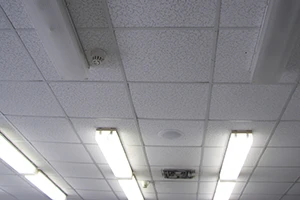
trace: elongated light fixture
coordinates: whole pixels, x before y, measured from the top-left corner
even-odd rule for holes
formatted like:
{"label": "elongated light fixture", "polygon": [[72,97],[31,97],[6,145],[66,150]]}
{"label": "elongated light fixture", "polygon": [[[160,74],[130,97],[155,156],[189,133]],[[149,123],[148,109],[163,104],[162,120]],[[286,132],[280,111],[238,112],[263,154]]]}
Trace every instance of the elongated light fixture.
{"label": "elongated light fixture", "polygon": [[222,166],[220,174],[220,179],[223,180],[236,180],[238,177],[246,159],[253,142],[253,136],[251,131],[244,133],[241,132],[237,133],[232,133],[229,141],[225,156]]}
{"label": "elongated light fixture", "polygon": [[214,200],[227,200],[229,199],[234,188],[236,183],[235,181],[221,181],[219,180],[217,184],[217,186],[216,191],[214,196]]}
{"label": "elongated light fixture", "polygon": [[57,72],[63,79],[70,80],[81,80],[87,77],[86,73],[88,68],[89,67],[81,47],[70,17],[67,11],[66,6],[63,0],[27,0],[22,2],[29,16],[34,27],[37,32],[42,43],[45,49]]}
{"label": "elongated light fixture", "polygon": [[117,178],[131,178],[132,176],[132,171],[128,161],[124,150],[120,140],[117,132],[116,129],[104,129],[98,128],[96,131],[96,140],[102,152],[114,174]]}
{"label": "elongated light fixture", "polygon": [[46,176],[40,171],[33,175],[25,175],[26,180],[27,179],[34,185],[38,188],[50,198],[53,200],[64,200],[66,199],[66,195]]}
{"label": "elongated light fixture", "polygon": [[3,160],[20,174],[34,174],[37,170],[35,166],[31,162],[31,161],[26,158],[10,141],[0,132],[0,158]]}
{"label": "elongated light fixture", "polygon": [[130,179],[123,179],[119,180],[119,183],[125,194],[128,200],[144,200],[137,182],[134,176]]}

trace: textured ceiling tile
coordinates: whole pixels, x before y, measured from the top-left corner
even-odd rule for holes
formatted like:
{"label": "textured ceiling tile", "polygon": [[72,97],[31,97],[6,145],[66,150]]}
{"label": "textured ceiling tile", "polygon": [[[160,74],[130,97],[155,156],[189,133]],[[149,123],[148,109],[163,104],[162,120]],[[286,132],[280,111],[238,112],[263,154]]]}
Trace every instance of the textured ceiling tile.
{"label": "textured ceiling tile", "polygon": [[101,171],[106,179],[116,179],[116,178],[113,173],[110,167],[108,166],[110,165],[98,165],[101,170]]}
{"label": "textured ceiling tile", "polygon": [[241,171],[238,177],[237,181],[243,182],[244,180],[244,182],[247,181],[253,170],[253,167],[243,167],[241,170]]}
{"label": "textured ceiling tile", "polygon": [[205,116],[206,106],[207,108],[208,84],[130,84],[130,87],[134,105],[137,113],[138,117],[151,118],[158,118],[181,119],[203,119]]}
{"label": "textured ceiling tile", "polygon": [[18,141],[23,141],[23,138],[16,129],[12,126],[11,125],[4,116],[3,117],[0,113],[0,130],[2,133],[3,134],[13,142]]}
{"label": "textured ceiling tile", "polygon": [[82,162],[91,163],[92,161],[83,146],[84,145],[78,144],[71,144],[51,143],[40,143],[34,142],[33,144],[38,150],[47,160],[51,161],[72,162]]}
{"label": "textured ceiling tile", "polygon": [[0,29],[6,29],[11,28],[11,27],[7,19],[6,18],[5,13],[2,12],[2,10],[0,10]]}
{"label": "textured ceiling tile", "polygon": [[74,178],[66,178],[66,180],[74,189],[85,190],[85,189],[90,190],[102,190],[109,191],[111,190],[109,186],[104,179],[92,179]]}
{"label": "textured ceiling tile", "polygon": [[243,122],[221,121],[209,121],[208,129],[206,135],[205,146],[218,146],[222,147],[227,146],[228,140],[230,136],[232,130],[252,130],[253,132],[253,142],[252,146],[255,147],[259,146],[260,147],[265,145],[270,134],[275,124],[275,122],[246,122],[248,121]]}
{"label": "textured ceiling tile", "polygon": [[41,80],[42,78],[34,63],[14,33],[9,31],[0,31],[0,47],[1,45],[0,52],[0,70],[1,68],[0,79],[3,80]]}
{"label": "textured ceiling tile", "polygon": [[251,177],[250,181],[263,182],[295,182],[300,175],[300,168],[277,168],[271,167],[273,168],[261,167],[257,167]]}
{"label": "textured ceiling tile", "polygon": [[146,147],[146,150],[150,165],[170,166],[183,167],[194,166],[198,166],[200,163],[201,152],[201,148],[194,148],[186,147],[182,148],[174,147]]}
{"label": "textured ceiling tile", "polygon": [[124,146],[125,151],[127,155],[129,162],[133,168],[133,166],[143,165],[147,165],[147,164],[144,152],[142,147],[140,146]]}
{"label": "textured ceiling tile", "polygon": [[0,189],[0,199],[9,200],[16,200],[16,198],[7,193]]}
{"label": "textured ceiling tile", "polygon": [[0,187],[4,186],[15,187],[28,187],[31,186],[24,181],[26,180],[21,179],[19,176],[15,175],[0,175]]}
{"label": "textured ceiling tile", "polygon": [[108,3],[113,24],[116,27],[175,27],[187,26],[188,27],[192,26],[197,27],[209,26],[213,26],[216,8],[215,1],[200,0],[200,1],[191,0],[187,1],[177,1],[173,0],[169,1],[166,0],[156,1],[120,0],[109,0]]}
{"label": "textured ceiling tile", "polygon": [[15,174],[13,172],[8,165],[6,166],[5,164],[1,163],[1,160],[0,162],[0,174],[7,174],[5,175],[11,174]]}
{"label": "textured ceiling tile", "polygon": [[200,180],[200,181],[204,182],[205,181],[214,182],[212,181],[217,181],[219,177],[220,167],[201,167]]}
{"label": "textured ceiling tile", "polygon": [[258,37],[259,29],[247,30],[222,30],[221,28],[219,36],[217,47],[216,60],[215,68],[214,81],[219,82],[250,82],[251,74],[250,68],[253,55],[256,43]]}
{"label": "textured ceiling tile", "polygon": [[108,29],[98,30],[81,30],[83,29],[77,31],[79,37],[87,57],[90,62],[90,51],[95,48],[100,48],[105,51],[107,55],[105,59],[101,64],[101,66],[91,67],[88,72],[88,80],[115,81],[122,81],[123,79],[121,67],[117,53],[116,48],[116,42],[112,33]]}
{"label": "textured ceiling tile", "polygon": [[74,23],[77,28],[96,27],[107,27],[107,20],[105,14],[105,1],[103,0],[66,0],[68,9]]}
{"label": "textured ceiling tile", "polygon": [[94,159],[96,163],[103,164],[107,164],[107,162],[98,145],[85,145],[87,149],[91,155],[93,159]]}
{"label": "textured ceiling tile", "polygon": [[[286,195],[280,200],[299,200],[300,199],[300,195]],[[300,191],[300,189],[297,190]],[[271,200],[273,200],[272,198]]]}
{"label": "textured ceiling tile", "polygon": [[198,200],[211,200],[212,199],[214,194],[213,193],[209,194],[208,193],[206,194],[198,194],[197,197],[198,195]]}
{"label": "textured ceiling tile", "polygon": [[196,193],[197,191],[197,182],[155,182],[155,185],[158,193]]}
{"label": "textured ceiling tile", "polygon": [[[162,167],[151,167],[151,170],[154,181],[168,181],[168,180],[172,181],[172,178],[171,180],[169,179],[167,179],[162,176],[162,170],[165,169],[179,169],[175,167],[164,166],[160,166]],[[191,181],[193,182],[198,181],[199,173],[199,168],[197,167],[188,167],[188,169],[190,169],[195,170],[196,176],[194,178],[190,179],[182,179],[179,181],[186,181],[191,182]],[[173,181],[177,181],[178,180],[173,180]],[[185,169],[187,168],[182,167]],[[201,174],[200,179],[202,176]]]}
{"label": "textured ceiling tile", "polygon": [[67,119],[63,118],[55,118],[23,117],[18,117],[8,116],[8,118],[14,125],[25,137],[31,141],[35,141],[58,142],[75,142],[79,143],[78,139]]}
{"label": "textured ceiling tile", "polygon": [[300,103],[299,105],[300,97],[300,85],[299,85],[293,95],[291,100],[288,105],[287,109],[286,109],[284,114],[282,118],[282,119],[287,120],[300,120]]}
{"label": "textured ceiling tile", "polygon": [[244,1],[238,0],[223,0],[222,3],[220,21],[220,25],[224,27],[229,27],[241,27],[245,26],[250,27],[260,27],[264,16],[265,10],[267,6],[267,0],[248,0]]}
{"label": "textured ceiling tile", "polygon": [[37,190],[33,188],[26,187],[24,188],[20,187],[17,189],[13,187],[4,187],[3,189],[7,192],[11,194],[17,198],[19,199],[26,200],[32,199],[35,200],[35,199],[42,200],[48,200],[49,198],[39,190],[37,188]]}
{"label": "textured ceiling tile", "polygon": [[103,178],[103,177],[96,166],[92,164],[67,163],[51,162],[51,163],[57,171],[65,177],[69,177],[88,178]]}
{"label": "textured ceiling tile", "polygon": [[240,194],[244,188],[246,183],[247,182],[237,182],[235,185],[235,186],[232,192],[234,194]]}
{"label": "textured ceiling tile", "polygon": [[296,194],[300,195],[300,183],[296,183],[290,190],[288,193],[289,195],[292,194]]}
{"label": "textured ceiling tile", "polygon": [[192,200],[196,199],[196,194],[167,194],[159,193],[158,196],[159,200],[171,200],[169,199],[176,200]]}
{"label": "textured ceiling tile", "polygon": [[119,180],[108,180],[109,185],[111,186],[113,191],[116,192],[123,192],[123,191],[118,181]]}
{"label": "textured ceiling tile", "polygon": [[259,163],[259,166],[269,166],[288,167],[300,167],[300,148],[267,148],[262,157]]}
{"label": "textured ceiling tile", "polygon": [[240,199],[241,200],[279,200],[281,199],[281,195],[265,195],[261,194],[263,195],[249,194],[243,194]]}
{"label": "textured ceiling tile", "polygon": [[210,113],[210,119],[224,119],[247,120],[276,120],[279,116],[282,109],[290,93],[292,86],[288,85],[239,85],[233,84],[235,85],[214,85],[212,92],[212,97]]}
{"label": "textured ceiling tile", "polygon": [[82,190],[77,190],[77,191],[80,195],[82,197],[85,199],[90,200],[117,200],[117,198],[114,194],[113,192],[103,191],[98,191]]}
{"label": "textured ceiling tile", "polygon": [[45,162],[43,162],[44,160],[42,156],[39,152],[36,151],[32,145],[27,142],[23,141],[25,142],[14,142],[14,145],[23,153],[32,161],[40,167],[44,167],[45,166]]}
{"label": "textured ceiling tile", "polygon": [[18,30],[18,34],[37,65],[38,67],[41,71],[44,77],[48,80],[61,80],[53,64],[48,56],[46,51],[36,31],[35,30],[31,30],[21,29],[22,30]]}
{"label": "textured ceiling tile", "polygon": [[74,126],[84,143],[91,143],[96,144],[95,136],[95,132],[96,128],[103,127],[112,127],[117,129],[119,135],[123,145],[141,145],[139,133],[135,123],[134,120],[119,120],[91,119],[87,119],[71,118],[71,120]]}
{"label": "textured ceiling tile", "polygon": [[33,28],[31,21],[24,7],[23,1],[21,0],[0,0],[0,4],[4,11],[7,15],[15,28]]}
{"label": "textured ceiling tile", "polygon": [[0,82],[0,94],[6,94],[1,96],[0,103],[0,109],[4,114],[25,115],[29,115],[52,116],[62,116],[63,113],[57,102],[45,83],[35,82]]}
{"label": "textured ceiling tile", "polygon": [[[201,146],[202,142],[204,121],[181,121],[177,120],[172,121],[166,120],[139,120],[139,123],[144,142],[147,145],[160,145],[169,146],[167,145],[174,146]],[[161,136],[160,133],[168,130],[174,130],[182,134],[181,137],[173,139],[168,139]]]}
{"label": "textured ceiling tile", "polygon": [[129,101],[126,92],[124,84],[110,83],[112,84],[104,83],[80,83],[52,83],[50,84],[55,94],[65,110],[69,116],[74,117],[131,117],[132,113]]}
{"label": "textured ceiling tile", "polygon": [[205,30],[118,30],[116,34],[122,58],[127,76],[129,81],[159,81],[200,82],[209,81],[209,71],[212,43],[212,38],[213,32]]}
{"label": "textured ceiling tile", "polygon": [[246,187],[244,191],[244,194],[282,194],[293,184],[291,183],[263,183],[253,182],[249,182]]}
{"label": "textured ceiling tile", "polygon": [[204,194],[202,193],[207,193],[211,194],[209,193],[214,193],[217,182],[200,182],[199,189],[199,193]]}
{"label": "textured ceiling tile", "polygon": [[300,126],[300,122],[280,122],[280,123],[276,129],[274,135],[273,135],[271,140],[269,146],[282,146],[289,147],[287,146],[293,147],[298,146],[296,147],[300,147],[300,139],[299,134]]}

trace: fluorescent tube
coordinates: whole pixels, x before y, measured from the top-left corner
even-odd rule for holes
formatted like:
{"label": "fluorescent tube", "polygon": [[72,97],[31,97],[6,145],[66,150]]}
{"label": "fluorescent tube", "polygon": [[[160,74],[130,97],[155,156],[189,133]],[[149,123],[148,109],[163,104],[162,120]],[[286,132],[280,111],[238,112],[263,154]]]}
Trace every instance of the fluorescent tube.
{"label": "fluorescent tube", "polygon": [[34,175],[25,175],[26,180],[27,179],[34,185],[38,188],[50,198],[53,200],[64,200],[66,199],[66,195],[47,177],[41,172],[40,171]]}
{"label": "fluorescent tube", "polygon": [[37,170],[35,166],[18,150],[15,146],[0,133],[0,158],[3,160],[20,174],[34,174]]}
{"label": "fluorescent tube", "polygon": [[96,134],[96,140],[102,152],[114,174],[117,178],[131,178],[132,176],[132,171],[128,161],[124,150],[118,135],[117,131],[114,129],[97,129]]}
{"label": "fluorescent tube", "polygon": [[134,176],[133,175],[132,179],[124,179],[119,180],[119,183],[125,194],[128,200],[144,200],[137,182]]}
{"label": "fluorescent tube", "polygon": [[246,159],[253,142],[253,137],[252,133],[231,133],[230,139],[228,145],[225,156],[222,166],[220,174],[220,180],[236,180],[238,177]]}
{"label": "fluorescent tube", "polygon": [[229,199],[234,188],[236,183],[235,181],[218,181],[215,193],[213,200],[227,200]]}
{"label": "fluorescent tube", "polygon": [[27,1],[22,1],[34,27],[37,32],[42,43],[45,49],[57,72],[63,79],[70,80],[81,80],[87,78],[86,72],[89,66],[83,53],[76,34],[71,20],[63,0],[25,0]]}

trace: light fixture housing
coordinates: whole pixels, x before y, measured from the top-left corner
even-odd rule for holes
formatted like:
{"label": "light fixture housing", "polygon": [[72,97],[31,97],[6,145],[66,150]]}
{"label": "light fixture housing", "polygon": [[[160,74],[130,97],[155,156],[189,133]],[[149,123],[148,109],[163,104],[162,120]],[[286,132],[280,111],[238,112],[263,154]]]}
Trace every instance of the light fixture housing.
{"label": "light fixture housing", "polygon": [[36,174],[32,175],[25,175],[26,180],[27,179],[34,185],[44,193],[50,198],[53,200],[65,200],[66,198],[66,194],[63,193],[48,177],[40,171],[39,170]]}
{"label": "light fixture housing", "polygon": [[259,83],[264,84],[277,83],[280,79],[283,73],[283,72],[287,71],[287,65],[296,43],[299,42],[300,28],[300,0],[273,0],[270,1],[266,12],[261,30],[256,47],[251,66],[251,78],[253,83]]}
{"label": "light fixture housing", "polygon": [[132,171],[126,155],[122,145],[116,129],[97,128],[95,137],[98,144],[112,171],[117,178],[131,178],[132,176]]}
{"label": "light fixture housing", "polygon": [[34,27],[37,32],[42,43],[45,49],[57,72],[63,79],[68,80],[81,80],[87,78],[87,70],[89,67],[85,56],[83,52],[70,17],[67,10],[64,0],[27,0],[22,2],[29,16]]}
{"label": "light fixture housing", "polygon": [[220,175],[220,180],[236,180],[238,177],[246,159],[252,145],[253,141],[253,136],[252,131],[248,130],[250,131],[234,131],[231,133],[228,145],[226,151],[221,170]]}
{"label": "light fixture housing", "polygon": [[33,163],[22,153],[0,132],[0,158],[3,160],[20,174],[35,174],[37,170],[37,169]]}
{"label": "light fixture housing", "polygon": [[236,183],[235,181],[221,181],[219,180],[217,184],[217,185],[213,200],[227,200],[229,199],[234,188]]}
{"label": "light fixture housing", "polygon": [[143,196],[141,192],[137,182],[134,176],[133,175],[131,179],[123,179],[119,180],[119,183],[125,194],[128,200],[144,200]]}

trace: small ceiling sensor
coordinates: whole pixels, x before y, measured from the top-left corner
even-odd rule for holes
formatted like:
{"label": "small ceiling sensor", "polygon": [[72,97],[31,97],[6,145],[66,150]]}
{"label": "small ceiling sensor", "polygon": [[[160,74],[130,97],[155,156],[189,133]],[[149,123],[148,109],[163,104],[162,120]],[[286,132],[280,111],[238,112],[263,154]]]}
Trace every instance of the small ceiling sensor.
{"label": "small ceiling sensor", "polygon": [[159,136],[164,138],[166,139],[173,140],[181,137],[184,134],[181,131],[172,129],[168,129],[166,130],[160,131],[158,134]]}
{"label": "small ceiling sensor", "polygon": [[97,66],[101,65],[101,63],[105,60],[106,54],[106,52],[102,49],[98,48],[94,48],[96,49],[92,49],[90,52],[90,57],[92,67],[93,66]]}

